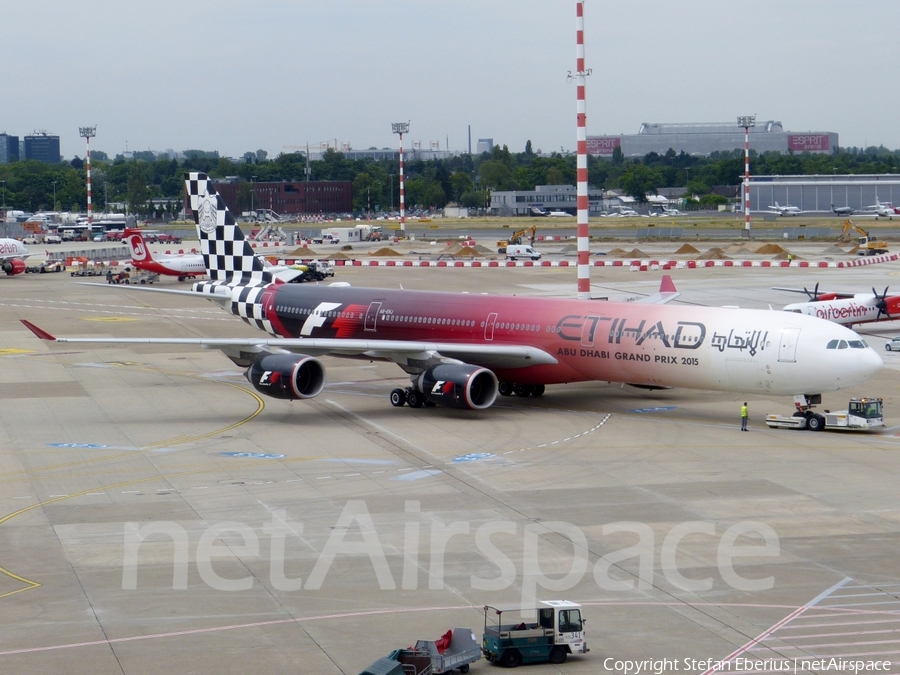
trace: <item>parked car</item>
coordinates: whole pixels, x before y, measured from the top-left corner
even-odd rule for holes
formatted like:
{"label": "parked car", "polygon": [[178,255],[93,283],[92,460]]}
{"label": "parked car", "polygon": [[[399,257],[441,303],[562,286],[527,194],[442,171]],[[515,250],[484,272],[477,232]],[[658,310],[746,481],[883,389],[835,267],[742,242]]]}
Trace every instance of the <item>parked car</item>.
{"label": "parked car", "polygon": [[888,351],[900,351],[900,336],[896,336],[889,341],[885,344],[885,349]]}

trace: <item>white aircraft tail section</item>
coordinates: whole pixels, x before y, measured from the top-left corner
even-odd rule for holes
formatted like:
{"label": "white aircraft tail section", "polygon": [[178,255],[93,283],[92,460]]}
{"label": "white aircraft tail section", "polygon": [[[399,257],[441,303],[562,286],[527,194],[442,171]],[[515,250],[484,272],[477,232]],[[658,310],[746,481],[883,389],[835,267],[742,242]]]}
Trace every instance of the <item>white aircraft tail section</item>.
{"label": "white aircraft tail section", "polygon": [[256,286],[271,283],[273,278],[264,268],[207,175],[199,172],[191,172],[186,175],[186,187],[201,246],[201,251],[211,281],[237,286]]}

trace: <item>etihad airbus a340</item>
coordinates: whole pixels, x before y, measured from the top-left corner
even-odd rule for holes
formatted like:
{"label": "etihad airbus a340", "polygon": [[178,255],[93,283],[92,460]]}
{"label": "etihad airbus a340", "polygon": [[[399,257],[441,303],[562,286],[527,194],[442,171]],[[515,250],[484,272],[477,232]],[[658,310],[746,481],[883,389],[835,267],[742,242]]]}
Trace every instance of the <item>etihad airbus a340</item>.
{"label": "etihad airbus a340", "polygon": [[592,301],[460,293],[280,283],[264,269],[205,173],[190,173],[185,181],[210,279],[194,283],[193,290],[168,291],[211,299],[263,332],[257,338],[59,338],[25,321],[38,338],[70,343],[153,344],[193,345],[218,349],[246,369],[246,377],[259,392],[281,399],[302,399],[317,396],[325,384],[325,368],[318,355],[393,361],[409,375],[411,385],[391,391],[391,404],[418,408],[430,403],[472,409],[489,408],[499,394],[542,395],[546,385],[597,380],[624,383],[646,388],[678,387],[775,395],[817,394],[860,384],[884,366],[880,356],[849,328],[816,318],[787,312],[658,304],[672,298],[674,289],[663,287],[653,303]]}

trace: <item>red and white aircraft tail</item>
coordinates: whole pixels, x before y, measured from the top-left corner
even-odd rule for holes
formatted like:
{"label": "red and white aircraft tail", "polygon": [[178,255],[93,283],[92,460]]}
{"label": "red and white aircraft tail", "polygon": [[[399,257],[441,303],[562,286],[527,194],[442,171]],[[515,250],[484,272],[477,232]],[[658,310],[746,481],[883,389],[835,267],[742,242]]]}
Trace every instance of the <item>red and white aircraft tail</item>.
{"label": "red and white aircraft tail", "polygon": [[162,275],[177,276],[180,281],[205,275],[206,268],[202,255],[192,254],[166,255],[155,258],[146,243],[139,229],[127,228],[125,232],[125,241],[129,248],[132,258],[132,264],[135,268]]}

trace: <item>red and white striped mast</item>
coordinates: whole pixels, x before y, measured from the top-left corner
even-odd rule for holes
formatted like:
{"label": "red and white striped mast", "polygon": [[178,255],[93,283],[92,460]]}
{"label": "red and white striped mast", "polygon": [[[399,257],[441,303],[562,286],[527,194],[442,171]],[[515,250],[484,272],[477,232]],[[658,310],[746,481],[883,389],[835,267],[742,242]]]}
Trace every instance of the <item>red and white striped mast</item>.
{"label": "red and white striped mast", "polygon": [[86,177],[87,199],[88,232],[92,235],[92,194],[91,171],[90,148],[90,139],[96,135],[96,126],[91,127],[79,127],[80,136],[85,138],[87,143],[86,160]]}
{"label": "red and white striped mast", "polygon": [[750,210],[750,180],[749,157],[749,129],[755,126],[755,116],[738,116],[738,125],[744,128],[745,132],[745,171],[743,187],[744,197],[745,227],[745,232],[748,239],[750,238],[751,227]]}
{"label": "red and white striped mast", "polygon": [[577,94],[577,212],[577,294],[579,299],[591,299],[590,279],[589,199],[588,184],[588,173],[586,125],[585,79],[591,72],[585,69],[583,0],[576,2],[576,70],[575,74]]}
{"label": "red and white striped mast", "polygon": [[403,123],[392,123],[392,132],[399,135],[399,194],[401,231],[405,233],[405,194],[404,171],[403,148],[403,134],[408,133],[410,124],[409,122]]}

